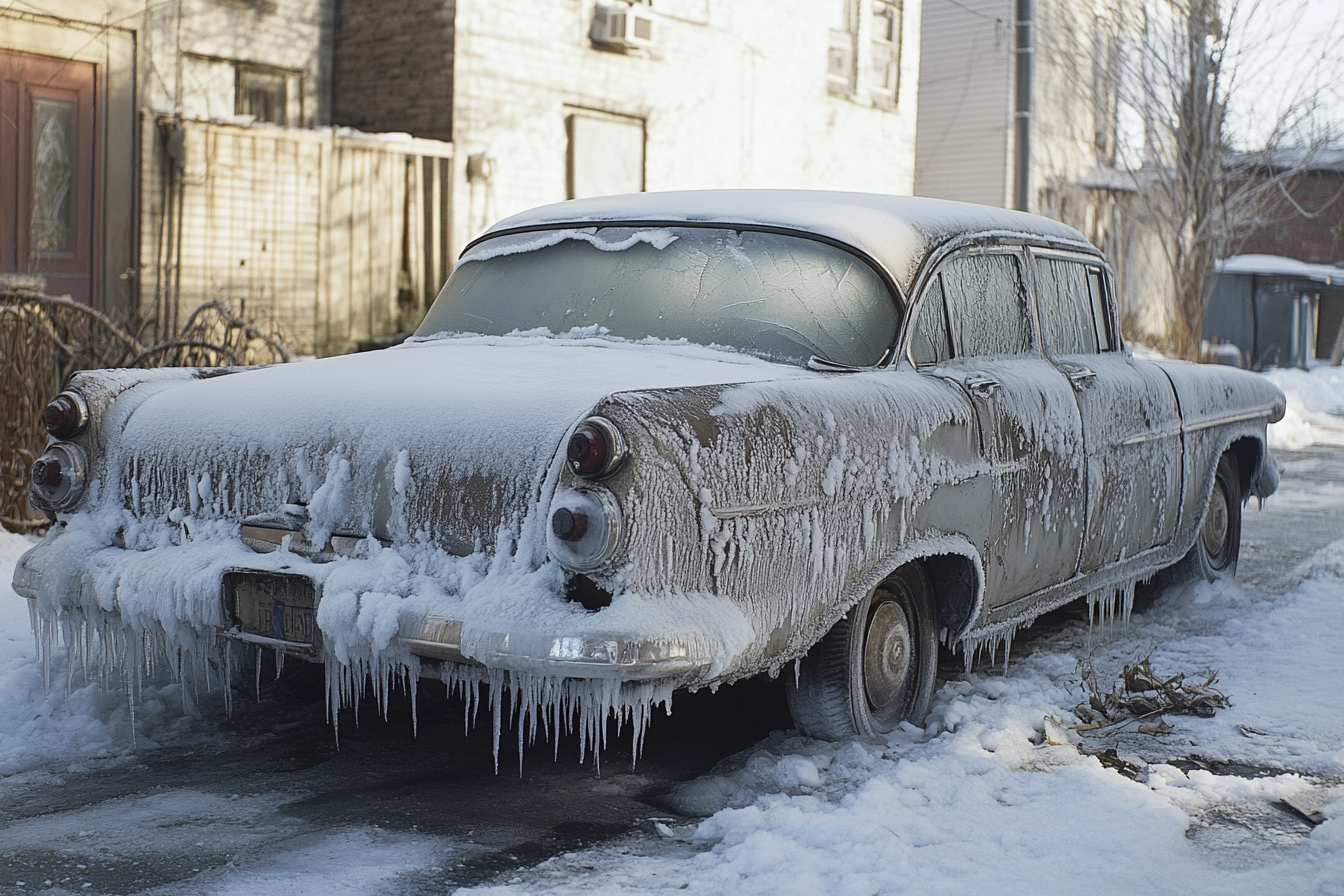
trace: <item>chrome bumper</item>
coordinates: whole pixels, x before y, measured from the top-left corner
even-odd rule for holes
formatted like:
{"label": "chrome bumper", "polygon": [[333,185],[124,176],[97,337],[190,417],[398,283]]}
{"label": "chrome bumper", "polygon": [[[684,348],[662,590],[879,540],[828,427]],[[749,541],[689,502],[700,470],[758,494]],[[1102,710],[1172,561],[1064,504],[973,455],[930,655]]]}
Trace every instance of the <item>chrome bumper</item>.
{"label": "chrome bumper", "polygon": [[478,637],[472,657],[462,653],[462,621],[429,616],[420,626],[402,627],[399,639],[413,655],[454,662],[547,674],[559,677],[640,680],[687,677],[708,669],[710,660],[696,656],[691,646],[674,642],[665,643],[613,636],[568,636],[548,634],[492,633]]}
{"label": "chrome bumper", "polygon": [[[469,654],[463,651],[463,621],[432,615],[418,620],[403,620],[397,639],[411,655],[444,661],[569,678],[627,681],[675,679],[687,684],[697,681],[713,662],[693,645],[676,639],[653,640],[628,637],[615,633],[577,635],[549,632],[488,632],[474,634]],[[15,566],[13,588],[22,598],[37,599],[50,559],[45,541],[24,554]],[[320,645],[286,640],[233,627],[219,632],[230,639],[269,647],[314,660],[322,659]],[[65,575],[63,602],[73,607],[96,605],[97,599],[87,579],[79,574]],[[230,619],[229,607],[223,607],[223,619]],[[322,590],[317,586],[317,601]],[[219,599],[223,603],[222,584]]]}

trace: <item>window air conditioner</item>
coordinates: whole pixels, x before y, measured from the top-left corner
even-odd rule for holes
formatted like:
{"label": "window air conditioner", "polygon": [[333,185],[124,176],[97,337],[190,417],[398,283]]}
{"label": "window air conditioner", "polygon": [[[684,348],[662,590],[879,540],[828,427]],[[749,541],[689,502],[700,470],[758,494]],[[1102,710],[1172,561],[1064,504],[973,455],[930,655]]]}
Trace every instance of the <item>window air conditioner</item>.
{"label": "window air conditioner", "polygon": [[629,49],[650,47],[654,44],[655,30],[655,21],[652,13],[646,6],[623,3],[598,3],[595,8],[590,37],[593,42],[602,46]]}

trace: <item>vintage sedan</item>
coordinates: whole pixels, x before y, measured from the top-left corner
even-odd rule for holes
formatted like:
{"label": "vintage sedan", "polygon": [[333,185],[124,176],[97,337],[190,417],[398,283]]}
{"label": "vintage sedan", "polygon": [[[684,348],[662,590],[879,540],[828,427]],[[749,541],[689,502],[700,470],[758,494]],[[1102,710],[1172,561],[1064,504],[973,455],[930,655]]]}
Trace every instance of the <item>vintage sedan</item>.
{"label": "vintage sedan", "polygon": [[385,700],[390,683],[435,675],[477,700],[485,684],[496,715],[573,727],[600,744],[609,717],[633,720],[638,739],[653,707],[674,692],[783,671],[797,727],[824,739],[883,732],[924,718],[934,689],[939,641],[967,652],[1006,647],[1016,627],[1076,598],[1124,613],[1140,580],[1234,573],[1244,501],[1274,492],[1278,467],[1266,448],[1266,426],[1284,414],[1284,395],[1259,376],[1222,367],[1136,359],[1120,337],[1112,276],[1102,255],[1071,227],[1028,214],[925,199],[822,192],[718,191],[636,195],[560,203],[507,218],[470,244],[412,340],[379,352],[244,370],[129,370],[80,372],[45,411],[52,443],[32,471],[32,498],[57,522],[16,567],[15,590],[33,600],[43,644],[60,634],[87,656],[134,671],[160,653],[183,675],[251,645],[324,663],[336,709],[372,686]]}

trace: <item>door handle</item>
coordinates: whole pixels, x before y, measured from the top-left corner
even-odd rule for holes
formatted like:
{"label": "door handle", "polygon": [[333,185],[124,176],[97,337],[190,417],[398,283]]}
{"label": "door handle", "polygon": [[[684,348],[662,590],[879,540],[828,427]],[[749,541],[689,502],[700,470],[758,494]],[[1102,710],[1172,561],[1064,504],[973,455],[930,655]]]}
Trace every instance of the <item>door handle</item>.
{"label": "door handle", "polygon": [[1096,372],[1087,367],[1080,365],[1068,365],[1065,369],[1066,374],[1075,388],[1081,390],[1089,388],[1094,384],[1096,377]]}
{"label": "door handle", "polygon": [[964,385],[974,395],[983,399],[991,398],[1001,387],[1000,382],[985,374],[974,373],[966,376],[963,380]]}

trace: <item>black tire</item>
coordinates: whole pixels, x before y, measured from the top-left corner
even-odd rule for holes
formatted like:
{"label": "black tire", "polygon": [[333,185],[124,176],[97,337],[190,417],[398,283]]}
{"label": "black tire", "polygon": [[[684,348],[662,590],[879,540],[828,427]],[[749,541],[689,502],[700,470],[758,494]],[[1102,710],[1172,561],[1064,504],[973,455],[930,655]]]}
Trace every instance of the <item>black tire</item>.
{"label": "black tire", "polygon": [[797,727],[806,735],[825,740],[839,740],[858,735],[885,734],[905,720],[922,726],[934,690],[938,656],[936,621],[930,584],[919,564],[910,564],[897,571],[848,613],[803,657],[796,684],[791,678],[786,685],[789,708]]}
{"label": "black tire", "polygon": [[1231,578],[1235,576],[1238,560],[1241,534],[1242,496],[1238,464],[1234,455],[1229,452],[1222,455],[1219,460],[1207,509],[1194,545],[1180,561],[1164,572],[1162,577],[1164,585],[1176,585],[1198,580],[1213,581],[1220,578]]}

